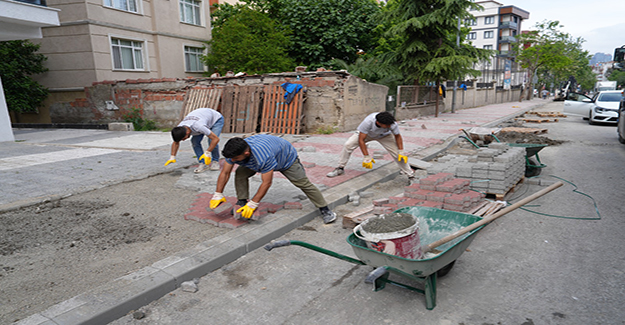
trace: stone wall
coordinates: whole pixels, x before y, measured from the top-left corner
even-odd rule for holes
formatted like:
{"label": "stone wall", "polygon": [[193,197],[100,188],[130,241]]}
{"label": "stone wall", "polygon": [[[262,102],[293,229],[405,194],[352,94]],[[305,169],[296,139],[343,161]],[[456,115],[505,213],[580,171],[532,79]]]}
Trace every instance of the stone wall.
{"label": "stone wall", "polygon": [[77,96],[71,100],[60,100],[50,104],[50,116],[52,123],[72,123],[99,124],[123,121],[123,115],[134,109],[141,109],[144,119],[155,121],[158,127],[171,128],[179,122],[187,91],[195,87],[221,87],[229,85],[268,85],[288,82],[301,84],[306,92],[304,107],[304,116],[305,132],[315,132],[320,129],[332,128],[336,131],[347,131],[355,129],[358,124],[368,113],[385,111],[385,99],[388,92],[388,87],[367,82],[344,71],[319,71],[315,72],[296,72],[234,77],[194,78],[178,79],[174,78],[109,81],[97,82],[84,90],[84,96]]}

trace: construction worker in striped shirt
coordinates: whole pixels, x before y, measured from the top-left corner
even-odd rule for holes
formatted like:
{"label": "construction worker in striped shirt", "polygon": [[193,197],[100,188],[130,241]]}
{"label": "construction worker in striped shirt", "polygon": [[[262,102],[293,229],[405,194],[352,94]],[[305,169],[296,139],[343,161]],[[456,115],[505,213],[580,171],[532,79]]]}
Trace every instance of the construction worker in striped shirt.
{"label": "construction worker in striped shirt", "polygon": [[[226,158],[225,163],[218,178],[216,190],[210,202],[210,208],[214,209],[226,200],[222,193],[230,177],[234,164],[238,165],[235,174],[235,188],[238,201],[237,205],[242,207],[235,212],[240,213],[242,217],[249,219],[252,215],[271,186],[274,172],[280,172],[294,185],[301,190],[319,210],[325,224],[336,221],[336,214],[328,208],[327,203],[321,192],[308,178],[304,168],[299,160],[296,150],[290,142],[281,138],[270,135],[255,135],[245,139],[237,137],[229,139],[221,153]],[[262,181],[255,195],[250,200],[249,189],[249,178],[256,174],[260,172]]]}

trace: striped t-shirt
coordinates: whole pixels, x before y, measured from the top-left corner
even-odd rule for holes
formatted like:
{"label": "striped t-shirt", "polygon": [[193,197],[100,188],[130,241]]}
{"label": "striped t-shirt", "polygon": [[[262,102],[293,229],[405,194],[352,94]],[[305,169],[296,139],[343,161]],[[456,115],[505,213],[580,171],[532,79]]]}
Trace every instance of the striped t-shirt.
{"label": "striped t-shirt", "polygon": [[[251,150],[251,157],[246,161],[234,162],[239,165],[244,166],[254,171],[261,173],[265,173],[271,171],[283,171],[291,167],[297,158],[297,151],[288,141],[278,137],[270,135],[255,135],[245,139]],[[229,164],[233,164],[233,161],[229,158],[225,158]]]}

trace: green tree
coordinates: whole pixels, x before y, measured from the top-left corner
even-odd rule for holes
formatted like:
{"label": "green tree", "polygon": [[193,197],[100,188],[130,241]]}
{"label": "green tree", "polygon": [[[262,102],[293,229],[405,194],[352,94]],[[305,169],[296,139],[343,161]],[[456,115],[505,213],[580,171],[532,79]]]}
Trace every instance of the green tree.
{"label": "green tree", "polygon": [[537,74],[539,83],[557,85],[561,84],[573,76],[583,87],[587,87],[591,82],[591,72],[588,66],[589,58],[588,52],[582,50],[581,45],[585,41],[581,38],[573,39],[570,34],[559,31],[560,26],[559,21],[545,21],[535,25],[536,30],[520,35],[515,48],[516,59],[522,67],[528,69],[529,77],[525,88],[527,100],[531,98],[532,80]]}
{"label": "green tree", "polygon": [[251,74],[259,74],[294,70],[295,63],[287,56],[287,49],[290,44],[288,36],[283,30],[278,29],[276,23],[265,14],[243,6],[235,7],[229,6],[227,15],[219,16],[223,19],[213,28],[213,39],[207,43],[211,51],[202,59],[206,65],[213,68],[223,75],[229,70]]}
{"label": "green tree", "polygon": [[467,29],[460,30],[460,42],[457,46],[458,20],[470,17],[468,9],[480,9],[480,6],[469,0],[450,0],[446,1],[430,0],[422,1],[399,1],[387,12],[386,19],[392,25],[385,34],[386,39],[392,40],[397,45],[395,50],[384,55],[385,61],[395,66],[405,74],[406,79],[412,80],[417,84],[429,81],[437,81],[459,79],[464,78],[468,75],[480,75],[479,71],[473,69],[473,65],[481,60],[488,60],[493,53],[492,51],[477,49],[465,41]]}
{"label": "green tree", "polygon": [[8,109],[17,112],[36,112],[38,108],[48,95],[48,90],[32,79],[32,75],[39,74],[47,71],[43,64],[46,58],[43,54],[36,53],[40,46],[24,40],[10,41],[0,42],[0,75],[2,81]]}
{"label": "green tree", "polygon": [[617,70],[611,70],[613,71],[609,72],[608,80],[613,81],[617,81],[617,83],[621,88],[625,87],[625,71]]}
{"label": "green tree", "polygon": [[290,56],[297,62],[313,68],[326,64],[333,59],[339,59],[350,63],[356,60],[359,52],[367,52],[375,47],[375,34],[371,32],[377,25],[376,14],[380,11],[380,7],[375,0],[281,0],[279,10],[267,9],[276,11],[276,20],[292,31],[291,38],[292,44],[289,50]]}

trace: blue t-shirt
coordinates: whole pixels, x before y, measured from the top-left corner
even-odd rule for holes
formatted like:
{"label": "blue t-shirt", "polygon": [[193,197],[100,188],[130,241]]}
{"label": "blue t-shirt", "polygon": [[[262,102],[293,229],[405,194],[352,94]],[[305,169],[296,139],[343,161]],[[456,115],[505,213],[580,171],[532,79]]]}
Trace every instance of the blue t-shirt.
{"label": "blue t-shirt", "polygon": [[271,171],[283,171],[291,167],[297,158],[297,152],[290,142],[278,137],[270,135],[255,135],[245,139],[251,150],[251,157],[246,161],[233,162],[229,157],[225,160],[230,164],[237,164],[248,168],[256,172],[263,173]]}

